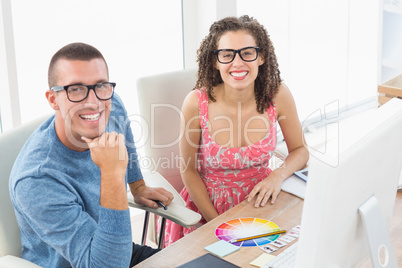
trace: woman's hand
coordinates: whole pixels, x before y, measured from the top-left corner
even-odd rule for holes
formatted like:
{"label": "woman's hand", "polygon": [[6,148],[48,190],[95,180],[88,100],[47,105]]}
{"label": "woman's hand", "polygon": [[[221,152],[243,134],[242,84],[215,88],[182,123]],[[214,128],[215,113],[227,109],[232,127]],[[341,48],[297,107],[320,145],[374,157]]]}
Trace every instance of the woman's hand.
{"label": "woman's hand", "polygon": [[255,203],[255,207],[265,206],[268,202],[271,197],[271,204],[275,203],[279,194],[281,190],[281,185],[283,181],[283,179],[278,176],[275,176],[274,172],[270,172],[272,173],[266,178],[257,184],[255,186],[248,196],[247,198],[248,202],[250,202],[256,197]]}
{"label": "woman's hand", "polygon": [[300,122],[298,117],[295,103],[290,91],[285,84],[281,84],[275,99],[277,114],[277,119],[284,137],[288,151],[288,154],[282,165],[271,172],[268,177],[257,184],[255,186],[248,196],[247,200],[250,202],[256,197],[255,203],[255,207],[264,206],[268,203],[269,199],[271,199],[271,204],[275,203],[280,192],[282,183],[285,179],[289,177],[296,171],[304,168],[309,158],[309,155]]}

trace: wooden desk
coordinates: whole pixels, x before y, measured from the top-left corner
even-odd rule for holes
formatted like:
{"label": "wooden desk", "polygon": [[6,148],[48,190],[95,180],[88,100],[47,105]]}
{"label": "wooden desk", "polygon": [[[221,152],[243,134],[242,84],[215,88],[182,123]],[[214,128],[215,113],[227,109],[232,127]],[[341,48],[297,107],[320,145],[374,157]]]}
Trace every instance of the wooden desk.
{"label": "wooden desk", "polygon": [[[290,229],[296,225],[300,224],[303,204],[303,200],[286,192],[282,192],[279,196],[277,203],[274,206],[268,205],[262,208],[255,208],[252,204],[245,201],[206,224],[190,234],[134,267],[176,267],[207,253],[203,248],[219,240],[215,236],[215,228],[222,223],[235,218],[244,217],[256,217],[270,220],[277,224],[283,229]],[[399,215],[402,210],[402,192],[398,190],[391,227],[391,239],[399,265],[402,265],[402,217]],[[255,267],[248,264],[264,252],[258,247],[242,247],[241,249],[222,258],[241,267]],[[284,250],[276,251],[275,255]]]}

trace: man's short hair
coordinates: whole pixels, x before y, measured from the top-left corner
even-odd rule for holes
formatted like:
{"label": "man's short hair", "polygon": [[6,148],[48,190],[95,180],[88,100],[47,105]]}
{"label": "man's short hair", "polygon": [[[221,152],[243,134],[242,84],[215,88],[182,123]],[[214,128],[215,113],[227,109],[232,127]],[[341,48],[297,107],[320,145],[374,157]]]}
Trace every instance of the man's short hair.
{"label": "man's short hair", "polygon": [[93,59],[102,59],[105,63],[108,72],[108,69],[106,61],[100,51],[94,47],[90,45],[83,43],[78,42],[76,43],[72,43],[67,45],[63,47],[55,53],[50,62],[48,72],[48,84],[50,88],[56,85],[57,81],[57,76],[55,70],[56,63],[61,59],[74,60],[89,61]]}

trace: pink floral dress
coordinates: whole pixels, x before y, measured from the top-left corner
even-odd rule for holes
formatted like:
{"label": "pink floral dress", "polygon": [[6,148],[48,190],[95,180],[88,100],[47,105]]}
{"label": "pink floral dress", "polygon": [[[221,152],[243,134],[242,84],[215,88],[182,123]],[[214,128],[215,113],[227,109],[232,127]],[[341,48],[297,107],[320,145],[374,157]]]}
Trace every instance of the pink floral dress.
{"label": "pink floral dress", "polygon": [[[197,90],[199,105],[201,132],[201,146],[199,151],[198,168],[201,176],[206,186],[212,202],[218,213],[221,214],[243,201],[256,184],[268,176],[271,171],[269,167],[269,161],[276,146],[276,111],[275,107],[271,105],[267,110],[270,121],[270,129],[266,136],[258,142],[244,147],[234,148],[223,147],[215,143],[208,131],[208,98],[206,90]],[[165,232],[165,241],[166,247],[207,222],[202,216],[200,221],[196,226],[189,228],[184,228],[177,224],[167,220]],[[196,212],[201,213],[191,199],[185,186],[180,193],[189,208]]]}

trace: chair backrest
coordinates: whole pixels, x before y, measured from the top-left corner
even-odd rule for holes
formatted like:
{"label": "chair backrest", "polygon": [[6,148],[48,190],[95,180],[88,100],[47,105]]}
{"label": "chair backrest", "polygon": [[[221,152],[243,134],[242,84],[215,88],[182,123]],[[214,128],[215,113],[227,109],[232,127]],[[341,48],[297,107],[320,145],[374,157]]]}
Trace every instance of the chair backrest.
{"label": "chair backrest", "polygon": [[182,136],[180,131],[181,109],[182,104],[185,97],[195,86],[197,75],[197,69],[187,69],[178,71],[171,72],[139,78],[137,81],[137,91],[139,102],[140,115],[143,121],[141,122],[142,132],[141,141],[136,145],[144,146],[145,157],[141,161],[142,167],[154,171],[158,171],[161,175],[167,179],[179,193],[183,186],[180,174],[179,145],[179,141]]}
{"label": "chair backrest", "polygon": [[14,209],[10,201],[9,188],[9,177],[11,170],[16,158],[25,142],[35,129],[50,116],[46,115],[8,131],[0,134],[0,257],[6,255],[21,256],[21,245],[19,229],[16,219]]}

